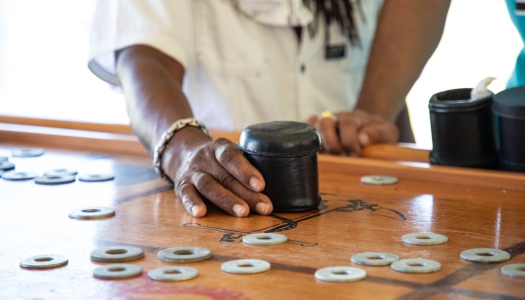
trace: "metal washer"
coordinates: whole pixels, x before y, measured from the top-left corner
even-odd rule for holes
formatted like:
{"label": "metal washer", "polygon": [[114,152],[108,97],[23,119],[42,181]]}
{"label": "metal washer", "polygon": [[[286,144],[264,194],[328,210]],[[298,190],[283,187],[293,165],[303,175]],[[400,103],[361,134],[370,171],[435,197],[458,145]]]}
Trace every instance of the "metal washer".
{"label": "metal washer", "polygon": [[6,180],[14,181],[18,181],[29,180],[34,178],[38,176],[38,174],[31,172],[22,172],[14,171],[10,171],[2,174],[2,178]]}
{"label": "metal washer", "polygon": [[243,242],[250,245],[261,246],[276,245],[286,243],[288,239],[285,235],[272,233],[257,233],[255,234],[250,234],[243,237]]}
{"label": "metal washer", "polygon": [[485,263],[502,262],[506,261],[510,259],[510,255],[508,252],[496,249],[490,248],[474,248],[461,252],[460,257],[465,260],[470,261]]}
{"label": "metal washer", "polygon": [[404,243],[408,244],[419,245],[436,245],[445,243],[448,241],[448,237],[444,236],[444,235],[428,232],[423,232],[419,233],[412,233],[403,235],[401,239]]}
{"label": "metal washer", "polygon": [[3,162],[8,161],[8,157],[2,156],[0,156],[0,162]]}
{"label": "metal washer", "polygon": [[62,255],[50,254],[44,255],[38,255],[29,257],[19,262],[20,266],[25,268],[38,269],[51,268],[60,266],[64,265],[68,263],[68,259]]}
{"label": "metal washer", "polygon": [[36,177],[35,179],[35,183],[39,184],[48,185],[62,184],[74,182],[77,178],[73,175],[62,175],[60,176],[46,176]]}
{"label": "metal washer", "polygon": [[519,278],[525,278],[525,263],[520,263],[516,264],[510,264],[506,265],[501,268],[501,272],[505,275],[512,277]]}
{"label": "metal washer", "polygon": [[69,213],[69,217],[71,218],[82,219],[95,219],[108,217],[113,216],[115,215],[115,211],[113,208],[105,207],[84,207],[86,208],[81,208],[74,210]]}
{"label": "metal washer", "polygon": [[13,163],[6,161],[2,162],[0,162],[0,171],[9,171],[15,169],[15,165]]}
{"label": "metal washer", "polygon": [[144,252],[141,248],[129,246],[112,246],[110,247],[106,247],[97,249],[91,252],[90,256],[92,260],[96,261],[105,262],[123,262],[135,260],[139,259],[144,257]]}
{"label": "metal washer", "polygon": [[49,177],[59,176],[70,175],[77,175],[78,171],[72,169],[68,169],[62,168],[63,169],[59,169],[49,170],[45,172],[44,171],[44,176]]}
{"label": "metal washer", "polygon": [[368,175],[366,176],[362,176],[360,180],[362,184],[373,185],[379,186],[382,185],[392,185],[397,183],[398,182],[398,178],[394,176],[386,175]]}
{"label": "metal washer", "polygon": [[226,262],[221,265],[221,270],[228,273],[237,274],[253,274],[260,273],[268,271],[271,267],[270,263],[263,260],[253,259],[239,259],[235,260]]}
{"label": "metal washer", "polygon": [[362,252],[364,253],[359,253],[352,256],[351,259],[352,262],[357,264],[369,266],[382,266],[389,265],[395,261],[399,260],[399,257],[395,254],[383,252]]}
{"label": "metal washer", "polygon": [[348,282],[357,281],[361,280],[365,278],[367,274],[365,270],[357,268],[344,266],[334,266],[332,267],[328,267],[320,269],[315,272],[315,278],[323,281],[336,282]]}
{"label": "metal washer", "polygon": [[103,266],[94,269],[93,274],[94,277],[104,279],[121,279],[133,277],[137,276],[142,274],[142,269],[140,266],[129,264],[111,264]]}
{"label": "metal washer", "polygon": [[41,156],[44,154],[44,150],[42,149],[38,149],[27,148],[23,149],[19,149],[13,150],[11,154],[12,154],[13,157],[36,157]]}
{"label": "metal washer", "polygon": [[410,259],[403,259],[395,261],[391,264],[391,268],[396,271],[406,273],[430,273],[439,271],[442,267],[440,263],[436,261],[422,258],[412,258]]}
{"label": "metal washer", "polygon": [[167,262],[177,262],[182,263],[197,262],[209,259],[213,255],[209,249],[201,247],[182,246],[178,247],[169,248],[159,251],[157,254],[158,259]]}
{"label": "metal washer", "polygon": [[79,180],[85,182],[100,182],[112,180],[116,177],[115,176],[111,174],[83,174],[79,176]]}
{"label": "metal washer", "polygon": [[153,269],[148,272],[148,277],[153,280],[160,281],[182,281],[192,279],[198,276],[198,270],[194,268],[190,267],[176,266],[170,266],[166,267],[162,267]]}

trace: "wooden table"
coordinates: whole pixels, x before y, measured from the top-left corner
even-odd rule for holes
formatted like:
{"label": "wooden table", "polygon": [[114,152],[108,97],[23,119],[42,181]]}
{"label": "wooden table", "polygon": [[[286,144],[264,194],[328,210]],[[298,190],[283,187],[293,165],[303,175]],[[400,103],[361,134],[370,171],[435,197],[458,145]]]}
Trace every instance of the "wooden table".
{"label": "wooden table", "polygon": [[[115,180],[96,183],[79,182],[53,186],[36,185],[32,180],[17,182],[0,180],[0,299],[395,299],[465,299],[470,298],[525,299],[525,280],[502,275],[500,268],[509,263],[525,263],[525,174],[431,166],[423,162],[392,161],[405,157],[425,158],[428,152],[389,145],[377,146],[366,151],[382,158],[352,158],[320,155],[319,160],[322,204],[317,211],[298,213],[276,213],[266,217],[253,214],[246,218],[236,218],[210,207],[207,217],[196,219],[187,214],[169,186],[157,178],[151,167],[150,158],[140,152],[134,155],[113,153],[99,141],[101,151],[96,151],[96,144],[86,142],[86,150],[78,150],[78,137],[53,137],[63,145],[59,149],[44,139],[16,139],[8,130],[0,133],[0,156],[10,156],[11,150],[24,146],[42,147],[47,151],[43,156],[34,158],[10,158],[19,171],[32,171],[42,173],[47,170],[64,167],[75,168],[81,172],[110,172],[115,174]],[[143,267],[142,275],[126,280],[102,280],[93,277],[92,272],[97,267],[106,264],[90,260],[90,252],[97,248],[114,245],[130,245],[142,248],[146,257],[129,263]],[[409,274],[397,272],[388,267],[369,267],[350,263],[350,257],[354,254],[368,251],[392,252],[403,258],[421,257],[439,261],[443,270],[427,274]],[[178,264],[157,260],[157,252],[166,248],[185,245],[205,247],[212,251],[213,258],[202,262]],[[368,273],[365,280],[346,283],[332,283],[315,280],[314,271],[329,266],[349,266],[362,268]],[[192,280],[169,283],[148,279],[147,272],[154,268],[171,265],[190,266],[199,269],[199,276]],[[271,262],[271,269],[264,273],[249,275],[235,275],[221,271],[221,263],[240,258],[255,258]],[[479,247],[496,248],[509,252],[512,257],[508,262],[488,264],[470,262],[460,259],[462,250]],[[33,270],[19,267],[19,260],[38,254],[60,254],[69,258],[66,266],[42,270]],[[101,220],[80,220],[68,218],[68,211],[85,206],[107,206],[116,208],[116,216]],[[242,244],[242,238],[245,234],[277,231],[288,236],[289,241],[281,245],[261,247]],[[421,246],[404,244],[400,236],[413,232],[434,232],[448,236],[449,241],[443,245]],[[397,175],[399,183],[388,186],[367,186],[360,183],[360,176],[370,174]],[[121,144],[125,153],[128,141]]]}

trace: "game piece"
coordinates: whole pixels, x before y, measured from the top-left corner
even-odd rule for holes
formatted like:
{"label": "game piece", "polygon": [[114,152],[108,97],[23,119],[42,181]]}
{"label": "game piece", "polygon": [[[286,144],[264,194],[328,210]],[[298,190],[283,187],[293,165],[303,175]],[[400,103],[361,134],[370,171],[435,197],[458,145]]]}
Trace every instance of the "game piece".
{"label": "game piece", "polygon": [[352,262],[357,264],[369,266],[384,266],[389,265],[393,262],[398,260],[399,258],[397,255],[389,253],[383,252],[362,252],[364,253],[359,253],[352,256],[351,259]]}
{"label": "game piece", "polygon": [[51,177],[57,176],[72,175],[77,175],[78,171],[72,169],[68,169],[62,168],[63,169],[59,169],[49,170],[45,172],[44,171],[44,176]]}
{"label": "game piece", "polygon": [[222,271],[229,273],[236,274],[253,274],[260,273],[268,271],[271,267],[270,263],[262,260],[254,259],[237,259],[239,260],[234,260],[223,263],[221,266]]}
{"label": "game piece", "polygon": [[285,235],[272,233],[256,233],[258,234],[253,234],[247,235],[243,237],[243,242],[247,244],[258,246],[276,245],[284,243],[286,243],[288,239]]}
{"label": "game piece", "polygon": [[8,157],[2,156],[0,156],[0,162],[3,162],[8,161]]}
{"label": "game piece", "polygon": [[201,261],[209,259],[213,255],[209,249],[201,247],[183,246],[179,247],[169,248],[159,251],[157,255],[158,259],[167,262],[178,262],[182,263],[195,262]]}
{"label": "game piece", "polygon": [[38,184],[47,185],[52,185],[70,183],[75,181],[76,177],[73,175],[64,175],[62,176],[44,176],[36,177],[34,181]]}
{"label": "game piece", "polygon": [[391,268],[396,271],[406,273],[428,273],[435,272],[441,270],[441,263],[436,261],[422,258],[410,258],[408,259],[403,259],[395,261],[391,264]]}
{"label": "game piece", "polygon": [[20,181],[32,179],[38,176],[38,174],[30,172],[22,172],[14,171],[10,171],[3,174],[2,173],[2,178],[5,180],[16,181]]}
{"label": "game piece", "polygon": [[347,282],[358,281],[366,278],[366,271],[358,268],[343,266],[335,266],[333,267],[328,267],[320,269],[315,272],[315,278],[323,281],[336,282]]}
{"label": "game piece", "polygon": [[13,150],[12,152],[12,156],[15,157],[19,157],[23,158],[34,157],[42,156],[44,154],[44,150],[42,149],[38,149],[24,148],[26,149],[21,149]]}
{"label": "game piece", "polygon": [[198,270],[194,268],[190,267],[176,266],[170,266],[166,267],[162,267],[153,269],[148,272],[148,277],[153,280],[160,281],[182,281],[192,279],[198,276]]}
{"label": "game piece", "polygon": [[103,266],[94,269],[93,274],[94,277],[104,279],[121,279],[133,277],[137,276],[142,274],[142,269],[140,266],[128,264],[111,264]]}
{"label": "game piece", "polygon": [[408,244],[419,245],[436,245],[445,243],[449,240],[446,236],[439,234],[427,232],[422,232],[420,233],[412,233],[403,235],[401,239],[404,243]]}
{"label": "game piece", "polygon": [[74,210],[69,213],[69,217],[71,218],[82,219],[95,219],[108,217],[113,216],[115,215],[115,211],[113,208],[105,207],[84,207],[86,208],[81,208]]}
{"label": "game piece", "polygon": [[68,259],[62,255],[50,254],[40,255],[32,256],[23,260],[19,263],[21,267],[33,269],[38,269],[51,268],[64,265],[68,263]]}
{"label": "game piece", "polygon": [[144,257],[144,252],[141,248],[129,246],[113,246],[107,247],[97,249],[91,252],[90,256],[92,260],[103,262],[123,262],[135,260],[139,259]]}
{"label": "game piece", "polygon": [[520,278],[525,278],[525,263],[519,263],[515,264],[510,264],[506,265],[501,268],[501,272],[506,275],[511,277]]}
{"label": "game piece", "polygon": [[79,180],[81,181],[88,182],[100,182],[112,180],[115,178],[114,175],[108,174],[83,174],[79,176]]}
{"label": "game piece", "polygon": [[7,161],[3,162],[0,162],[0,171],[9,171],[15,169],[15,165],[14,164]]}
{"label": "game piece", "polygon": [[496,249],[490,248],[474,248],[461,252],[460,257],[465,260],[476,262],[485,263],[502,262],[506,261],[510,259],[510,255],[508,252]]}
{"label": "game piece", "polygon": [[394,176],[384,175],[368,175],[366,176],[362,176],[360,180],[362,184],[373,185],[379,186],[384,185],[392,185],[397,183],[398,182],[398,178]]}

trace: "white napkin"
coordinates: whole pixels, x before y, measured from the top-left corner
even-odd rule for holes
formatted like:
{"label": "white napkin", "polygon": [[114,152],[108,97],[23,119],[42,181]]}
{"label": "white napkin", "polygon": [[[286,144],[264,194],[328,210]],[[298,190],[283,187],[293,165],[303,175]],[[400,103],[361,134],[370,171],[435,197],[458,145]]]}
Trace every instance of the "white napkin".
{"label": "white napkin", "polygon": [[484,98],[488,96],[489,96],[488,89],[488,87],[492,81],[496,79],[497,78],[492,77],[488,77],[480,81],[476,87],[472,89],[471,94],[471,98],[472,100],[476,100]]}

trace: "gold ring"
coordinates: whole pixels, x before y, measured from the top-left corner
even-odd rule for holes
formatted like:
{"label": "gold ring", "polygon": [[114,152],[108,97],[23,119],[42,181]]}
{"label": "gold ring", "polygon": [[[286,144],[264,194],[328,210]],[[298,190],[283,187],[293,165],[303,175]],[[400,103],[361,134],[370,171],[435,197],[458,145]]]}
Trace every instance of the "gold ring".
{"label": "gold ring", "polygon": [[317,118],[320,119],[326,118],[330,118],[335,121],[337,122],[338,120],[337,116],[329,110],[325,110],[325,111],[318,115]]}

